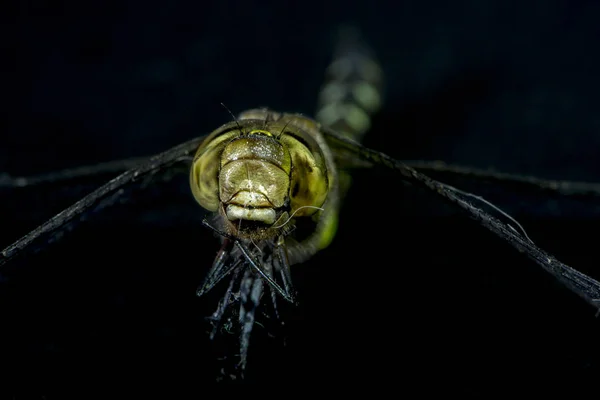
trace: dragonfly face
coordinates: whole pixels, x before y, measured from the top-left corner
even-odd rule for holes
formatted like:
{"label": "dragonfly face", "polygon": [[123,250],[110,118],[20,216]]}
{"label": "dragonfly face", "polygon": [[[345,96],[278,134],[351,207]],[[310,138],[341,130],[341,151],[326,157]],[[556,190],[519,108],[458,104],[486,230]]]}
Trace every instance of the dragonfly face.
{"label": "dragonfly face", "polygon": [[[300,116],[285,116],[265,110],[248,112],[235,122],[228,124],[211,134],[201,145],[196,153],[191,170],[190,177],[192,192],[199,204],[209,211],[218,212],[223,220],[224,229],[230,234],[245,239],[263,240],[275,238],[290,218],[311,217],[321,208],[334,184],[334,166],[331,157],[326,158],[315,137],[319,133],[316,126],[305,132],[300,123],[309,124],[310,120]],[[248,119],[249,115],[256,119]]]}

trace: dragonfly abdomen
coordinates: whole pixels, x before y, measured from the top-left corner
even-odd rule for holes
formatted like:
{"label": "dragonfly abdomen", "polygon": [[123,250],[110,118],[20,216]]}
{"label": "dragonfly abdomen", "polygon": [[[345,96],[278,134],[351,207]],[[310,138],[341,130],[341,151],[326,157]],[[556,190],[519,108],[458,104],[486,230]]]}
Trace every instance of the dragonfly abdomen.
{"label": "dragonfly abdomen", "polygon": [[371,116],[380,108],[382,101],[383,72],[368,47],[362,40],[360,34],[356,28],[347,27],[340,30],[337,47],[332,62],[326,72],[326,78],[320,92],[316,118],[320,123],[337,131],[344,133],[359,142],[371,125]]}

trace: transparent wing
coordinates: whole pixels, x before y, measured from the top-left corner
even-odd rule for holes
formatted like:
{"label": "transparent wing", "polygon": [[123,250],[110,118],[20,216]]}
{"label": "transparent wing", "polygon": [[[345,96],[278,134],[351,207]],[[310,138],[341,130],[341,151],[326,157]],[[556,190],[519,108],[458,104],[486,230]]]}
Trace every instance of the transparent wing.
{"label": "transparent wing", "polygon": [[[461,179],[474,181],[479,184],[487,182],[497,186],[502,186],[522,192],[537,192],[548,195],[569,197],[576,199],[596,201],[600,199],[600,184],[596,183],[544,179],[532,176],[505,173],[492,170],[463,166],[465,165],[448,164],[442,161],[416,160],[404,160],[403,165],[438,178],[444,181]],[[335,156],[336,164],[342,169],[371,168],[377,164],[376,160],[363,158],[356,153],[356,149],[348,147],[340,147],[332,135],[340,136],[330,129],[331,134],[328,138],[329,145],[335,149]]]}
{"label": "transparent wing", "polygon": [[118,174],[137,167],[149,159],[151,157],[143,157],[139,158],[133,158],[106,162],[93,165],[73,168],[28,177],[24,176],[12,176],[6,173],[0,173],[0,189],[14,189],[44,184],[67,184],[71,181],[82,179],[88,179],[96,177],[101,177],[108,174]]}
{"label": "transparent wing", "polygon": [[[50,219],[23,237],[7,247],[0,254],[0,274],[5,265],[18,256],[39,250],[61,237],[64,232],[72,229],[91,212],[96,212],[126,199],[131,193],[130,189],[148,184],[151,179],[160,172],[172,169],[173,165],[179,162],[188,160],[204,138],[203,136],[191,140],[150,158],[138,165],[128,170],[97,189]],[[50,181],[58,179],[68,179],[77,176],[87,176],[104,173],[111,169],[124,167],[126,163],[101,164],[99,168],[94,167],[82,169],[73,173],[49,175]]]}
{"label": "transparent wing", "polygon": [[[481,225],[486,228],[518,250],[525,254],[572,291],[577,294],[600,311],[600,282],[566,265],[535,245],[526,235],[523,231],[519,231],[510,224],[501,221],[482,209],[475,206],[473,200],[482,201],[481,199],[430,178],[404,163],[377,151],[365,147],[349,139],[338,134],[333,130],[324,128],[323,133],[328,143],[337,153],[342,155],[342,160],[350,160],[352,155],[362,160],[355,165],[366,162],[394,170],[400,173],[404,181],[429,190],[442,197],[453,206],[464,210]],[[481,206],[486,204],[495,208],[491,204],[482,202]],[[539,181],[528,183],[538,185]]]}
{"label": "transparent wing", "polygon": [[[151,157],[120,160],[26,176],[17,176],[6,173],[0,173],[0,208],[4,216],[3,221],[6,225],[10,225],[12,229],[0,231],[0,249],[40,225],[44,222],[125,171],[139,166]],[[158,190],[144,191],[144,197],[128,195],[132,192],[126,190],[120,198],[121,202],[133,203],[161,195]],[[171,176],[176,176],[179,168],[184,169],[184,163],[178,163],[166,172],[153,177],[152,182],[163,181],[171,182]]]}
{"label": "transparent wing", "polygon": [[432,161],[410,160],[403,163],[410,167],[423,172],[446,179],[464,178],[490,182],[497,185],[510,185],[514,188],[528,190],[538,190],[549,194],[553,193],[576,198],[597,200],[600,199],[600,184],[596,183],[586,182],[567,181],[543,179],[538,177],[512,174],[452,164],[447,164],[441,161]]}

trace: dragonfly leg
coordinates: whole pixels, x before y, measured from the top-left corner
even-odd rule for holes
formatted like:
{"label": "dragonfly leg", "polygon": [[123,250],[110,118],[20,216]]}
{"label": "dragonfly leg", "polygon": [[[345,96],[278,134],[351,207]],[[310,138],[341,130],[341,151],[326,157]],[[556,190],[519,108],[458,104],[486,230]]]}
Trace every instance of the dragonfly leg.
{"label": "dragonfly leg", "polygon": [[240,311],[240,323],[242,327],[240,338],[240,365],[242,373],[245,369],[247,361],[247,356],[249,345],[249,341],[255,319],[255,312],[260,303],[261,298],[263,291],[263,280],[256,276],[252,269],[246,269],[240,288],[240,296],[241,300]]}
{"label": "dragonfly leg", "polygon": [[228,264],[230,257],[230,252],[232,245],[231,240],[225,239],[222,246],[215,259],[210,270],[206,276],[202,284],[198,288],[196,294],[200,296],[204,295],[233,270],[237,263]]}
{"label": "dragonfly leg", "polygon": [[280,236],[275,247],[275,254],[278,265],[279,272],[280,272],[284,290],[287,295],[292,301],[294,303],[296,303],[296,293],[294,288],[292,284],[291,275],[291,271],[289,262],[288,255],[283,236]]}
{"label": "dragonfly leg", "polygon": [[233,289],[235,284],[238,280],[239,274],[241,269],[237,268],[234,272],[227,290],[224,296],[218,305],[217,309],[209,319],[213,322],[213,328],[210,335],[210,339],[213,340],[217,333],[222,323],[223,317],[226,310],[229,305],[236,300],[232,300],[233,293]]}
{"label": "dragonfly leg", "polygon": [[[270,290],[271,299],[273,306],[274,313],[277,320],[281,321],[281,319],[278,311],[277,302],[277,294],[274,290]],[[272,264],[273,263],[267,262],[264,267],[265,267],[265,272],[271,279],[275,280],[274,273],[273,269],[274,269]]]}

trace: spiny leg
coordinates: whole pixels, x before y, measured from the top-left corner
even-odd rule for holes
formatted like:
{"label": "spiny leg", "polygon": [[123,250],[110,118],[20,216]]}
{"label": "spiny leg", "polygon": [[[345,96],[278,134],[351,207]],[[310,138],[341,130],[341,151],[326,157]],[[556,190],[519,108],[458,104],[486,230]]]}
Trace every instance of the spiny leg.
{"label": "spiny leg", "polygon": [[[269,262],[266,263],[264,267],[268,276],[275,280],[275,274],[279,273],[283,285],[283,289],[287,296],[296,304],[296,300],[295,299],[296,293],[291,281],[291,272],[284,241],[283,240],[283,235],[278,240],[276,245],[273,248],[273,253]],[[281,320],[278,312],[276,291],[270,289],[274,312],[276,317],[281,323],[283,326],[283,320]]]}
{"label": "spiny leg", "polygon": [[217,333],[221,325],[223,318],[223,316],[228,307],[232,302],[230,301],[232,296],[233,289],[237,281],[240,274],[241,269],[236,267],[240,264],[237,261],[232,268],[233,269],[235,268],[234,272],[224,296],[219,303],[217,309],[210,318],[211,321],[213,321],[213,329],[210,335],[210,339],[213,340]]}
{"label": "spiny leg", "polygon": [[256,260],[246,246],[238,239],[235,244],[241,252],[250,266],[269,284],[271,288],[275,290],[284,298],[289,302],[294,303],[294,299],[290,297],[288,293],[276,282],[268,275],[265,273],[264,268],[261,263]]}
{"label": "spiny leg", "polygon": [[244,277],[241,284],[240,291],[241,302],[240,307],[240,323],[242,327],[240,338],[240,365],[242,373],[245,369],[247,361],[247,357],[250,335],[252,331],[255,320],[255,313],[260,301],[263,291],[263,280],[255,275],[252,269],[246,269]]}
{"label": "spiny leg", "polygon": [[232,241],[245,259],[250,267],[255,271],[269,284],[271,288],[275,290],[288,301],[292,303],[295,303],[293,298],[276,282],[269,276],[265,272],[260,262],[257,262],[248,248],[242,241],[235,237],[214,227],[205,219],[202,224],[212,230],[219,235]]}
{"label": "spiny leg", "polygon": [[291,275],[291,271],[288,256],[287,250],[283,236],[279,236],[276,246],[274,247],[275,259],[278,263],[277,268],[281,275],[281,279],[283,283],[285,293],[289,296],[293,303],[295,303],[296,292],[292,284]]}
{"label": "spiny leg", "polygon": [[227,264],[230,258],[230,253],[232,245],[231,241],[225,237],[223,244],[202,284],[198,288],[196,292],[197,296],[201,296],[210,290],[226,276],[228,275],[237,263]]}
{"label": "spiny leg", "polygon": [[[273,305],[273,309],[275,316],[277,320],[281,321],[277,306],[277,294],[274,290],[270,290],[271,300]],[[275,279],[274,274],[274,267],[272,263],[273,262],[267,262],[264,266],[266,274],[272,279],[274,280]]]}

